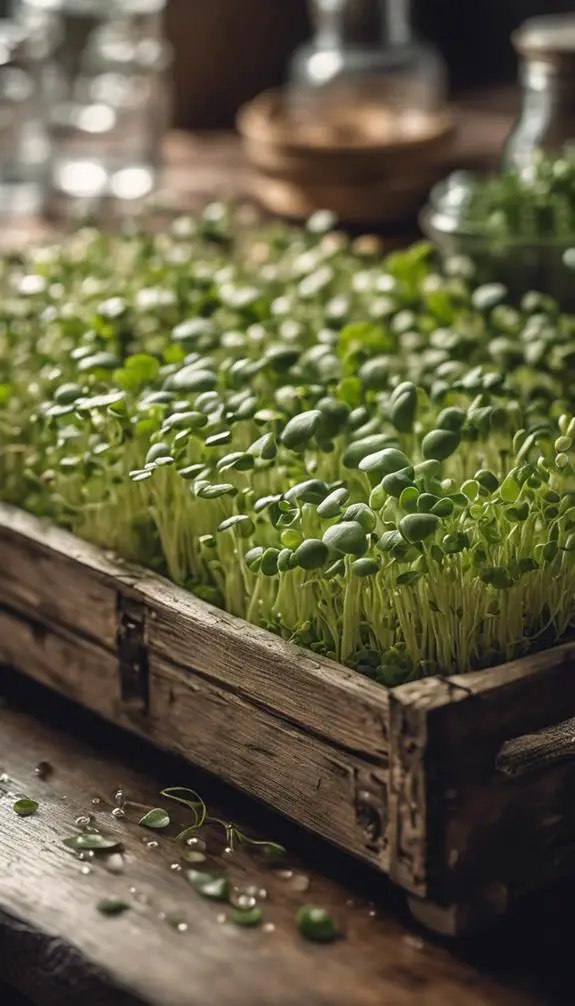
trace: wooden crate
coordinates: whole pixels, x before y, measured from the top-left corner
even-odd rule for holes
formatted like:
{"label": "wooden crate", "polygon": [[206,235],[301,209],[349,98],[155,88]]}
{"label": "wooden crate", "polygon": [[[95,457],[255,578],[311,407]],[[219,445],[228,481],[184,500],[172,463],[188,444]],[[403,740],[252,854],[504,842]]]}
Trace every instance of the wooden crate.
{"label": "wooden crate", "polygon": [[456,935],[505,910],[514,896],[562,875],[575,866],[575,759],[575,673],[575,643],[494,669],[453,678],[430,678],[390,691],[341,666],[279,640],[272,635],[198,601],[187,592],[138,567],[132,567],[22,512],[2,505],[0,509],[0,663],[17,668],[106,718],[209,770],[382,871],[411,895],[412,910],[430,928]]}

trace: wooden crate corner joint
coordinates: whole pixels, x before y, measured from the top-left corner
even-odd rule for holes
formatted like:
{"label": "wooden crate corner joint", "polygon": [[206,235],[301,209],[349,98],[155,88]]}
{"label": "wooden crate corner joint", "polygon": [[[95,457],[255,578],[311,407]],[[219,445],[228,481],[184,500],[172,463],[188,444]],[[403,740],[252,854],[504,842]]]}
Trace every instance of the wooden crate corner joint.
{"label": "wooden crate corner joint", "polygon": [[133,714],[147,715],[150,703],[149,686],[149,662],[146,636],[147,620],[146,606],[140,601],[118,591],[116,608],[117,618],[116,645],[117,649],[119,682],[121,702],[126,711]]}

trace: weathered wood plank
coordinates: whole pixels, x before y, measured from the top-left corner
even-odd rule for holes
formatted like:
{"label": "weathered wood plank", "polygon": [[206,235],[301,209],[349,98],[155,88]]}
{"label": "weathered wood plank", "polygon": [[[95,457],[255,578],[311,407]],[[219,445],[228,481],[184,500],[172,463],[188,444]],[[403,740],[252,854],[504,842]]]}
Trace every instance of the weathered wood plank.
{"label": "weathered wood plank", "polygon": [[200,672],[218,684],[228,687],[325,739],[385,765],[388,747],[387,729],[388,699],[387,690],[328,660],[288,644],[273,635],[202,602],[162,578],[116,560],[97,549],[12,507],[0,506],[0,561],[7,574],[6,585],[0,581],[0,602],[31,613],[36,619],[69,627],[115,650],[117,629],[116,612],[118,591],[137,598],[149,608],[145,640],[151,650],[185,668]]}
{"label": "weathered wood plank", "polygon": [[514,895],[571,873],[575,865],[575,744],[572,759],[566,758],[516,778],[505,778],[498,769],[498,755],[504,742],[561,722],[575,714],[575,644],[570,643],[493,670],[457,678],[425,680],[398,688],[391,699],[391,800],[394,834],[390,836],[392,869],[401,883],[405,872],[421,876],[430,897],[449,905],[467,899],[478,891],[488,891],[493,905],[505,906]]}
{"label": "weathered wood plank", "polygon": [[[329,865],[339,882],[325,876],[326,859],[317,848],[314,859],[305,837],[284,831],[281,821],[268,822],[263,833],[257,807],[219,802],[210,781],[162,754],[91,719],[80,710],[21,685],[28,711],[16,711],[11,702],[0,710],[0,769],[10,777],[0,796],[0,978],[8,977],[39,1006],[132,1006],[133,1001],[154,1006],[426,1006],[547,1006],[561,980],[570,981],[568,952],[570,933],[560,922],[559,908],[545,914],[545,939],[541,940],[541,922],[535,905],[525,924],[523,912],[509,933],[465,949],[467,960],[427,939],[400,913],[389,885],[369,883],[362,871],[358,876],[339,857]],[[142,830],[134,822],[141,811],[130,807],[123,822],[110,817],[112,794],[120,785],[132,800],[151,806],[158,804],[160,787],[169,783],[193,786],[203,794],[213,815],[237,822],[245,832],[288,845],[287,866],[309,879],[309,890],[300,894],[289,880],[241,847],[233,857],[222,855],[224,843],[216,830],[209,833],[210,869],[228,874],[232,882],[266,888],[265,921],[275,926],[274,932],[241,930],[216,920],[226,907],[201,900],[169,865],[179,858],[169,838],[155,834],[161,845],[153,850],[142,844]],[[99,827],[118,836],[126,850],[124,874],[110,874],[99,859],[91,863],[92,873],[81,875],[82,866],[60,844],[72,830],[76,816],[95,812]],[[307,945],[296,932],[295,911],[305,901],[328,907],[344,930],[346,938],[331,947]],[[21,790],[40,801],[39,814],[24,821],[13,814],[5,791]],[[102,918],[96,910],[96,902],[105,896],[132,900],[133,909],[121,919]],[[176,911],[186,918],[188,932],[178,934],[157,916]],[[34,766],[45,759],[55,767],[51,779],[42,783],[34,773]],[[95,794],[105,802],[95,807],[91,802]],[[133,899],[132,886],[147,903]],[[186,810],[173,816],[185,824]],[[294,854],[296,847],[305,852],[303,861]]]}
{"label": "weathered wood plank", "polygon": [[[164,749],[180,755],[269,804],[296,821],[385,870],[389,867],[387,832],[387,772],[331,746],[230,691],[225,691],[201,677],[152,657],[150,663],[150,709],[148,715],[133,715],[121,704],[117,662],[110,652],[64,630],[55,631],[0,609],[0,662],[20,668],[39,681],[115,723],[127,727]],[[372,812],[378,811],[379,833],[366,832],[362,815],[361,794],[374,789]]]}

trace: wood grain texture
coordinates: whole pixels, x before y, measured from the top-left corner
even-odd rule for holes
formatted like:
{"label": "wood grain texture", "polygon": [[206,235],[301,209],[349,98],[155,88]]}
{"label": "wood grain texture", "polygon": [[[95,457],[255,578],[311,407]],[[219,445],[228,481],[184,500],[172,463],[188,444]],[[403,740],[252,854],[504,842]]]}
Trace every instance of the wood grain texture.
{"label": "wood grain texture", "polygon": [[[0,583],[0,660],[18,668],[111,721],[193,761],[378,868],[411,893],[450,909],[450,925],[469,924],[476,905],[480,922],[487,911],[500,912],[513,895],[571,871],[575,861],[575,758],[514,780],[500,774],[496,761],[503,743],[575,714],[574,643],[493,670],[449,679],[431,678],[387,691],[340,666],[285,643],[270,634],[207,605],[159,577],[123,563],[17,510],[0,508],[0,554],[5,575]],[[126,672],[133,677],[137,704],[126,701]]]}
{"label": "wood grain texture", "polygon": [[150,655],[150,708],[147,715],[134,715],[121,702],[116,658],[111,652],[61,626],[56,629],[0,607],[0,660],[9,666],[21,668],[36,680],[85,706],[108,720],[150,739],[159,747],[182,755],[272,806],[339,845],[361,854],[383,871],[389,866],[386,806],[382,806],[380,834],[365,831],[366,825],[357,808],[362,791],[383,792],[386,801],[387,773],[327,743],[227,689],[217,688],[209,679]]}
{"label": "wood grain texture", "polygon": [[169,582],[107,556],[103,552],[16,509],[0,505],[0,552],[3,574],[0,595],[2,602],[45,622],[71,628],[115,652],[117,592],[121,589],[142,601],[150,611],[145,638],[151,653],[202,674],[273,711],[323,738],[384,764],[387,758],[387,690],[332,662],[286,643],[276,637],[204,603]]}
{"label": "wood grain texture", "polygon": [[[570,974],[564,954],[570,938],[539,904],[510,924],[508,932],[466,947],[461,954],[426,937],[401,915],[391,889],[317,848],[312,850],[303,835],[284,829],[280,821],[270,822],[258,837],[284,842],[290,850],[286,866],[309,878],[310,890],[301,895],[287,879],[241,848],[232,858],[223,855],[223,842],[217,831],[209,832],[210,870],[227,873],[233,882],[267,888],[265,915],[275,932],[241,930],[217,921],[223,907],[201,900],[169,865],[178,859],[172,841],[160,834],[158,850],[145,846],[135,820],[142,811],[133,807],[122,822],[111,817],[112,795],[120,785],[134,802],[157,806],[161,786],[179,783],[200,789],[213,815],[238,822],[244,831],[254,834],[254,806],[231,806],[214,795],[214,784],[189,769],[87,717],[82,711],[22,684],[25,707],[17,709],[11,700],[0,711],[0,766],[9,780],[0,784],[0,979],[8,977],[37,1006],[233,1006],[517,1006],[571,1006],[570,991],[561,996],[560,976]],[[122,841],[126,863],[123,875],[110,874],[101,861],[93,861],[91,874],[81,875],[82,865],[62,847],[62,839],[72,833],[76,816],[94,811],[99,827]],[[309,945],[298,935],[294,922],[296,910],[304,901],[327,906],[345,932],[345,939],[331,947]],[[101,917],[94,906],[102,897],[118,897],[133,902],[133,909],[119,920]],[[21,819],[12,813],[10,793],[22,791],[40,801],[40,810],[34,818]],[[187,933],[177,933],[158,918],[160,912],[182,914],[188,925]],[[43,783],[33,773],[39,760],[49,760],[55,772]],[[553,955],[541,953],[542,909]],[[326,867],[339,875],[339,883],[325,874]],[[104,802],[94,808],[94,795]]]}

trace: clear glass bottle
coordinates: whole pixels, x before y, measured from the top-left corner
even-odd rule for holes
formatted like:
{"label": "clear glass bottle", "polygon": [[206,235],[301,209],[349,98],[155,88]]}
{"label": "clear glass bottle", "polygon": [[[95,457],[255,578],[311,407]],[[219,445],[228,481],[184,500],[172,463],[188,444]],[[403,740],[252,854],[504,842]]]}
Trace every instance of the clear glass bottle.
{"label": "clear glass bottle", "polygon": [[512,38],[520,59],[520,77],[523,89],[523,98],[521,112],[504,147],[503,156],[503,167],[529,168],[534,150],[541,149],[550,153],[559,153],[567,141],[575,140],[575,14],[564,14],[530,19],[521,26]]}
{"label": "clear glass bottle", "polygon": [[38,68],[39,53],[31,36],[19,25],[10,19],[1,19],[0,24],[0,212],[4,215],[30,215],[38,213],[43,206],[49,158],[48,136],[43,123],[43,110],[41,102],[41,84]]}
{"label": "clear glass bottle", "polygon": [[366,141],[376,142],[409,139],[433,130],[435,117],[445,111],[447,79],[444,63],[437,50],[413,37],[410,18],[410,0],[310,0],[315,30],[315,38],[296,52],[292,60],[288,88],[289,113],[299,124],[320,135],[327,130],[335,131],[342,141],[361,133]]}
{"label": "clear glass bottle", "polygon": [[169,123],[170,93],[168,74],[171,56],[163,34],[163,14],[167,0],[21,0],[23,15],[28,22],[43,23],[54,41],[51,63],[45,82],[52,149],[50,180],[54,201],[61,197],[63,209],[67,199],[91,202],[106,198],[135,201],[152,193],[161,161],[161,143]]}

